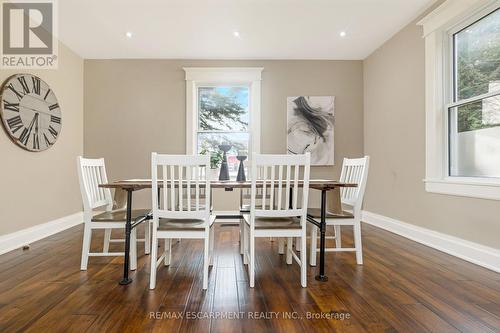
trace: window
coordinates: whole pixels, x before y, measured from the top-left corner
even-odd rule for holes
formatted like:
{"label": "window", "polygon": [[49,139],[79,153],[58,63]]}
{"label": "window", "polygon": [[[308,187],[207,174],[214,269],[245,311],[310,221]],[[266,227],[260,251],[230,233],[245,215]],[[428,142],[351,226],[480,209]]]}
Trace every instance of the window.
{"label": "window", "polygon": [[250,90],[248,86],[234,85],[225,85],[221,86],[197,86],[197,120],[198,124],[197,133],[197,149],[196,153],[216,155],[220,152],[219,145],[226,144],[232,146],[228,153],[228,163],[230,174],[236,175],[238,166],[237,155],[248,155],[250,134],[249,127],[249,106]]}
{"label": "window", "polygon": [[250,157],[252,152],[260,153],[260,96],[262,68],[184,68],[186,76],[186,153],[191,154],[220,154],[219,145],[228,144],[232,146],[228,153],[229,174],[235,177],[239,163],[236,159],[237,153],[245,154]]}
{"label": "window", "polygon": [[453,45],[453,85],[452,104],[448,107],[449,117],[449,175],[463,177],[500,177],[500,9],[493,12],[482,18],[451,36]]}
{"label": "window", "polygon": [[423,26],[425,42],[426,122],[426,168],[425,187],[428,192],[500,200],[500,0],[477,0],[463,1],[447,0],[417,23]]}

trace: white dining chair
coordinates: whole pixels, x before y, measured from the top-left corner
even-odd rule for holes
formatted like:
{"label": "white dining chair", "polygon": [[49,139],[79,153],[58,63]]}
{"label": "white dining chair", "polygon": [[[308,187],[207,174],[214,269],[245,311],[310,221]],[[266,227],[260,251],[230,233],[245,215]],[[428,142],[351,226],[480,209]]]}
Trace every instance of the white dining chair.
{"label": "white dining chair", "polygon": [[[369,156],[363,158],[351,159],[344,158],[340,179],[340,182],[357,184],[357,187],[346,187],[340,189],[340,193],[342,209],[342,213],[334,213],[327,210],[326,221],[326,226],[334,226],[334,236],[329,236],[328,239],[335,239],[336,248],[326,248],[325,252],[356,252],[356,258],[357,264],[363,264],[362,251],[361,224],[361,216],[363,199],[366,185],[369,167]],[[342,248],[341,239],[341,226],[353,226],[354,240],[354,248]],[[312,226],[311,230],[310,255],[310,265],[315,266],[318,249],[317,244],[318,227]],[[314,217],[316,221],[320,222],[320,209],[312,208],[308,210],[310,216]]]}
{"label": "white dining chair", "polygon": [[[152,167],[152,203],[153,221],[150,285],[150,289],[154,289],[156,285],[156,272],[162,261],[166,267],[171,264],[172,239],[204,239],[203,277],[203,289],[208,289],[208,269],[213,257],[214,240],[213,227],[215,216],[211,214],[210,205],[210,180],[206,176],[206,171],[210,166],[209,156],[201,155],[197,156],[181,155],[167,155],[152,153],[151,163]],[[165,250],[158,259],[158,239],[164,239]],[[159,186],[161,195],[157,195]]]}
{"label": "white dining chair", "polygon": [[[124,204],[124,200],[118,195],[115,196],[115,202],[112,198],[110,189],[106,188],[100,188],[99,185],[108,182],[104,159],[87,159],[80,156],[77,159],[80,188],[84,209],[84,231],[81,264],[81,270],[86,270],[89,256],[124,256],[124,252],[109,252],[109,248],[110,242],[124,242],[124,239],[111,239],[111,233],[113,229],[125,229],[126,219],[126,210]],[[136,235],[136,228],[132,229],[131,235],[130,256],[130,266],[133,271],[137,266],[137,254],[136,241],[143,241],[145,244],[145,254],[149,253],[150,243],[150,227],[149,222],[144,222],[145,228],[145,238],[141,240],[137,240]],[[97,229],[104,230],[104,243],[102,252],[90,252],[90,247],[92,235],[92,231]],[[132,209],[132,219],[148,214],[150,210],[142,209]]]}
{"label": "white dining chair", "polygon": [[[252,159],[250,213],[243,215],[245,223],[243,239],[244,239],[244,263],[248,265],[250,288],[255,286],[255,239],[259,237],[283,237],[287,239],[286,260],[287,264],[292,264],[292,258],[301,266],[301,287],[307,287],[306,246],[307,206],[308,202],[310,165],[310,153],[303,155],[268,155],[254,154]],[[303,240],[300,257],[293,251],[292,242],[294,237],[299,237]],[[258,194],[258,188],[262,188],[261,204],[257,206]],[[289,207],[290,195],[292,195],[292,205]],[[303,188],[299,191],[302,182]]]}

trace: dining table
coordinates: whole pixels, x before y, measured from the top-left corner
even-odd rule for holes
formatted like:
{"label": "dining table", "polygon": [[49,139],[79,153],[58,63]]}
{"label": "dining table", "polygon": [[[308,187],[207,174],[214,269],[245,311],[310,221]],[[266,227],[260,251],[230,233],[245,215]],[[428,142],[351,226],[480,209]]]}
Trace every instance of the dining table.
{"label": "dining table", "polygon": [[[319,223],[315,217],[308,215],[307,220],[310,223],[318,227],[320,232],[319,261],[319,272],[314,278],[319,281],[329,281],[325,273],[326,222],[327,208],[329,213],[338,214],[342,214],[342,208],[340,196],[340,189],[347,187],[357,187],[357,184],[349,183],[326,179],[309,179],[309,189],[317,190],[321,192],[320,207],[320,219]],[[133,193],[140,190],[151,189],[152,185],[151,179],[128,179],[100,184],[99,187],[113,189],[117,192],[126,193],[126,212],[125,245],[123,271],[123,276],[119,283],[124,286],[129,284],[133,281],[129,276],[130,238],[132,229],[146,221],[152,219],[152,213],[139,217],[132,221],[132,207]],[[243,181],[228,181],[212,180],[210,183],[210,189],[223,189],[226,191],[233,191],[236,189],[250,189],[252,185],[251,180]],[[225,215],[220,218],[242,218],[242,214],[230,215],[232,216]],[[327,202],[327,195],[328,191],[332,193],[328,205]],[[159,179],[158,184],[159,188],[163,187],[163,182]],[[290,188],[290,203],[291,205],[293,193]],[[263,182],[257,181],[256,185],[262,187]],[[299,187],[303,187],[303,181],[299,181]],[[270,181],[268,180],[265,187],[270,186]]]}

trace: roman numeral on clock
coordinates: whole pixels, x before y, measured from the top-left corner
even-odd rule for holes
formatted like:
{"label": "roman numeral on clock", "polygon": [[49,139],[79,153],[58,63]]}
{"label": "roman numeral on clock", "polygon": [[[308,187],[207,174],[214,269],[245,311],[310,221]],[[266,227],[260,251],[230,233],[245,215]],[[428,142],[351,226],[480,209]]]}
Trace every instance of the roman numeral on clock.
{"label": "roman numeral on clock", "polygon": [[29,94],[30,92],[28,85],[26,81],[25,77],[21,76],[22,77],[18,77],[18,81],[19,81],[23,89],[24,94]]}
{"label": "roman numeral on clock", "polygon": [[8,90],[9,89],[13,92],[15,93],[19,100],[21,100],[22,99],[24,95],[23,95],[15,89],[15,88],[11,82],[8,86]]}
{"label": "roman numeral on clock", "polygon": [[33,88],[33,92],[39,95],[40,95],[40,79],[36,77],[32,77]]}
{"label": "roman numeral on clock", "polygon": [[34,133],[33,136],[33,144],[32,148],[35,149],[40,149],[40,145],[38,133]]}
{"label": "roman numeral on clock", "polygon": [[28,142],[29,138],[29,135],[31,131],[28,130],[28,128],[24,128],[19,137],[19,141],[25,145],[26,146]]}
{"label": "roman numeral on clock", "polygon": [[57,138],[58,133],[50,124],[48,130],[50,133],[55,138]]}
{"label": "roman numeral on clock", "polygon": [[19,116],[15,116],[15,117],[8,119],[7,118],[7,123],[12,133],[16,133],[19,129],[23,127],[23,123],[21,117]]}
{"label": "roman numeral on clock", "polygon": [[45,143],[47,147],[51,146],[52,144],[48,138],[45,133],[43,135]]}
{"label": "roman numeral on clock", "polygon": [[7,110],[13,111],[15,112],[19,112],[19,103],[11,103],[5,100],[4,101],[4,109]]}
{"label": "roman numeral on clock", "polygon": [[44,100],[46,100],[48,96],[51,91],[51,89],[48,89],[44,97]]}
{"label": "roman numeral on clock", "polygon": [[59,108],[59,107],[58,103],[56,103],[54,104],[49,106],[49,110],[51,110],[51,111],[57,108]]}
{"label": "roman numeral on clock", "polygon": [[61,123],[61,118],[57,116],[51,115],[51,122],[59,124]]}

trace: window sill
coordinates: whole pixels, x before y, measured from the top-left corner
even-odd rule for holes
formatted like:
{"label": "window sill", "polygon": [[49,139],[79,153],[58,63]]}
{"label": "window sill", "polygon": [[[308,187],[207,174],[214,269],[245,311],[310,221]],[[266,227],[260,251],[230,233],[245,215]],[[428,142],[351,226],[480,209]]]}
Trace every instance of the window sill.
{"label": "window sill", "polygon": [[495,200],[500,200],[500,182],[484,179],[456,178],[447,178],[443,179],[424,179],[426,192],[450,195],[484,199]]}

